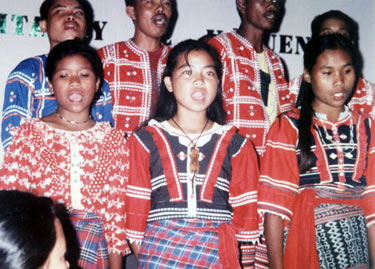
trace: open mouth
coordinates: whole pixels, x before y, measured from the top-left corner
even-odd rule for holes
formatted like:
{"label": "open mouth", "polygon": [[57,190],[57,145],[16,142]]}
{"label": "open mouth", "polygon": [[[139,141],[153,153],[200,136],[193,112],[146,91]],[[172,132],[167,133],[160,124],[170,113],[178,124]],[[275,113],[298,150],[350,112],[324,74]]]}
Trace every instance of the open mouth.
{"label": "open mouth", "polygon": [[277,17],[277,13],[272,11],[270,11],[266,13],[265,14],[264,16],[269,20],[270,20],[274,21]]}
{"label": "open mouth", "polygon": [[68,99],[69,97],[69,101],[70,100],[74,102],[80,102],[83,98],[83,96],[82,95],[77,93],[72,93],[74,94],[69,95]]}
{"label": "open mouth", "polygon": [[205,96],[204,92],[199,90],[200,91],[197,91],[193,93],[192,92],[191,98],[192,96],[192,99],[199,101],[201,101],[205,99]]}
{"label": "open mouth", "polygon": [[166,25],[168,21],[168,20],[167,16],[163,14],[158,14],[160,15],[155,15],[157,16],[153,17],[153,22],[157,25]]}
{"label": "open mouth", "polygon": [[71,30],[78,31],[79,29],[79,28],[78,24],[70,22],[68,23],[66,23],[64,27],[65,27],[65,30]]}
{"label": "open mouth", "polygon": [[335,93],[334,96],[336,97],[340,97],[344,96],[344,93]]}

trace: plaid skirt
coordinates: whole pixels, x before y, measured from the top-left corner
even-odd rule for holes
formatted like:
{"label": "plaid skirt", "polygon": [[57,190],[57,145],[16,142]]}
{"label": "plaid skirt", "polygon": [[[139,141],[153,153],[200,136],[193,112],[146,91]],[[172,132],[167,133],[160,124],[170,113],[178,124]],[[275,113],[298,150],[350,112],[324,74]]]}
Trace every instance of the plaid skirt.
{"label": "plaid skirt", "polygon": [[74,227],[75,228],[80,245],[80,255],[78,265],[84,269],[109,269],[109,259],[107,245],[103,229],[103,224],[100,218],[94,213],[82,210],[72,210],[70,213],[70,218]]}
{"label": "plaid skirt", "polygon": [[165,268],[171,269],[180,268],[223,268],[219,258],[219,252],[218,248],[219,242],[219,238],[218,233],[210,229],[220,226],[224,222],[207,220],[200,220],[175,219],[171,220],[164,220],[148,223],[145,234],[138,257],[139,267],[143,269],[150,268],[160,269]]}

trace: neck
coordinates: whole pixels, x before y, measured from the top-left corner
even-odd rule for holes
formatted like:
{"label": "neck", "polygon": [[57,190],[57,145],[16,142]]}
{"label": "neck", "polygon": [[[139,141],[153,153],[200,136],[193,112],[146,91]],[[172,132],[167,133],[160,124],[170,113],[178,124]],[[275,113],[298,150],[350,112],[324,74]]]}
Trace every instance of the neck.
{"label": "neck", "polygon": [[263,52],[264,38],[265,34],[264,30],[259,29],[251,26],[248,24],[241,23],[240,28],[239,26],[238,32],[239,34],[250,42],[256,51],[258,53]]}
{"label": "neck", "polygon": [[[180,127],[186,132],[192,134],[199,134],[206,125],[205,130],[207,130],[211,128],[213,123],[209,121],[207,124],[208,119],[205,114],[204,117],[182,117],[177,114],[173,117],[174,121],[180,126],[173,126],[178,128]],[[171,125],[175,125],[174,123]]]}
{"label": "neck", "polygon": [[332,108],[328,110],[326,109],[322,109],[318,107],[314,106],[314,103],[313,105],[313,110],[318,113],[321,113],[326,115],[328,120],[334,122],[338,120],[341,113],[345,111],[345,107],[344,106],[332,109]]}
{"label": "neck", "polygon": [[160,49],[161,47],[161,39],[157,39],[149,37],[136,33],[132,39],[133,42],[139,47],[149,52],[156,51]]}

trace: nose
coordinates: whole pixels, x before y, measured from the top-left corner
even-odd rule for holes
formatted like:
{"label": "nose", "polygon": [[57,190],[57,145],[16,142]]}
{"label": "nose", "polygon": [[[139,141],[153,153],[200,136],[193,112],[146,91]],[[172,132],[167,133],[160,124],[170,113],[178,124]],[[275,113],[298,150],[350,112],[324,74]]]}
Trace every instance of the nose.
{"label": "nose", "polygon": [[342,87],[340,86],[344,85],[344,79],[343,74],[339,73],[336,73],[335,77],[334,84],[336,87]]}
{"label": "nose", "polygon": [[75,19],[74,12],[73,11],[69,11],[66,16],[66,20],[69,21],[74,21]]}
{"label": "nose", "polygon": [[163,3],[160,1],[157,6],[156,11],[157,14],[163,13],[164,9]]}
{"label": "nose", "polygon": [[194,79],[195,84],[203,84],[204,82],[204,76],[202,72],[198,72],[195,76],[195,81]]}
{"label": "nose", "polygon": [[271,1],[267,1],[268,5],[267,9],[270,11],[278,11],[280,9],[280,5],[279,1],[269,0]]}
{"label": "nose", "polygon": [[70,85],[68,85],[72,88],[80,86],[80,80],[79,76],[75,75],[72,75],[70,79]]}

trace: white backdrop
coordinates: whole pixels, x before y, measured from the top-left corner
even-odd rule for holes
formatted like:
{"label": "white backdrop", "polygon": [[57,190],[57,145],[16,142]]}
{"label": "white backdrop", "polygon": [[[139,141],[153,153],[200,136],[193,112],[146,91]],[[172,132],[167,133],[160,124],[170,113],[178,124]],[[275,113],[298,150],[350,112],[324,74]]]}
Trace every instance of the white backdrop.
{"label": "white backdrop", "polygon": [[[279,31],[273,34],[270,40],[270,45],[285,61],[288,67],[291,79],[302,72],[302,58],[303,52],[301,47],[297,45],[297,40],[301,38],[306,41],[310,33],[310,22],[316,15],[331,9],[338,9],[353,17],[360,25],[360,43],[362,55],[365,60],[364,77],[375,82],[375,41],[375,26],[374,22],[375,10],[375,0],[286,0],[286,13]],[[6,79],[11,70],[23,59],[28,57],[46,53],[49,48],[47,37],[30,35],[35,19],[39,14],[39,7],[42,0],[0,0],[0,57],[1,61],[0,68],[0,106],[2,107]],[[197,38],[207,33],[207,29],[217,31],[229,31],[239,26],[240,21],[235,6],[235,0],[177,0],[179,14],[176,26],[171,39],[172,45],[187,38]],[[132,23],[125,13],[125,7],[124,0],[91,0],[95,13],[95,20],[99,22],[99,26],[104,27],[102,33],[102,40],[95,40],[96,36],[91,44],[98,48],[110,43],[130,38],[133,34],[133,28]],[[17,29],[17,19],[23,21],[23,25]],[[0,161],[3,154],[0,146]]]}

